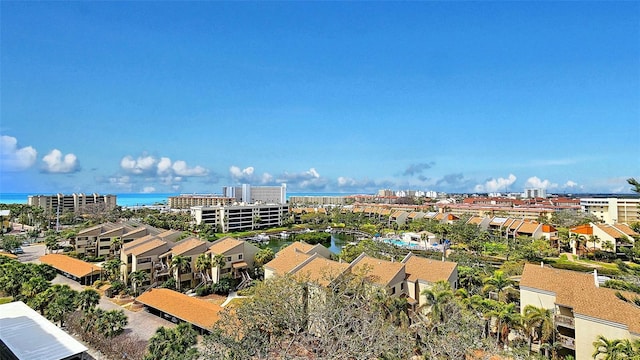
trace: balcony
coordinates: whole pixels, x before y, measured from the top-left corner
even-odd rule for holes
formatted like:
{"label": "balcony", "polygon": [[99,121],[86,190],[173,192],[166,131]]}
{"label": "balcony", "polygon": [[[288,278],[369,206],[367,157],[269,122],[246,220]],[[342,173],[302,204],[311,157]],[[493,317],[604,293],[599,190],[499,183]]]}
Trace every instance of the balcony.
{"label": "balcony", "polygon": [[575,350],[575,339],[568,336],[558,334],[558,340],[563,347],[570,349]]}
{"label": "balcony", "polygon": [[564,315],[558,315],[555,315],[555,321],[556,325],[559,325],[568,328],[574,329],[575,327],[575,319],[572,317]]}

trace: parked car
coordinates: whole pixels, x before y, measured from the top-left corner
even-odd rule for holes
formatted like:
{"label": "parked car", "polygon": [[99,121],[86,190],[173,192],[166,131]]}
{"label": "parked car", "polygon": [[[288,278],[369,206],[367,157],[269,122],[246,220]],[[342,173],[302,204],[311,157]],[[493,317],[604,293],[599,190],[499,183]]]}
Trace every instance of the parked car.
{"label": "parked car", "polygon": [[24,254],[24,250],[20,247],[16,247],[18,248],[13,249],[11,252],[16,255],[19,254]]}

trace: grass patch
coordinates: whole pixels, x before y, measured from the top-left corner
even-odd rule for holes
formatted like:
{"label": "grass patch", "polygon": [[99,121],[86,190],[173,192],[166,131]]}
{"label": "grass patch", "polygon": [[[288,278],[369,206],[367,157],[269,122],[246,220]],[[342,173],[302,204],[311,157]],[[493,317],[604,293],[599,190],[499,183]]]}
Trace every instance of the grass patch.
{"label": "grass patch", "polygon": [[13,302],[13,297],[0,297],[0,305],[3,304],[4,304],[8,303]]}

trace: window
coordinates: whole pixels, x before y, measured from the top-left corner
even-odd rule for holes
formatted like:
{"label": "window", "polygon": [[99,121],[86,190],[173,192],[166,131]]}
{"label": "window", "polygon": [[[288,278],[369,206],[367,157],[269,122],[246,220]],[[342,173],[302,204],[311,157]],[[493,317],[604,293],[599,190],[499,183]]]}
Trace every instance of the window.
{"label": "window", "polygon": [[149,257],[144,257],[146,258],[142,258],[138,259],[137,263],[140,264],[142,264],[151,262],[151,258]]}
{"label": "window", "polygon": [[404,290],[404,283],[401,283],[400,288],[400,290]]}
{"label": "window", "polygon": [[396,289],[394,285],[391,289],[391,293],[392,295],[396,293]]}
{"label": "window", "polygon": [[227,258],[226,256],[226,261],[231,261],[232,259],[231,255],[230,257],[229,255]]}
{"label": "window", "polygon": [[242,260],[243,256],[243,254],[239,254],[238,257],[239,260]]}

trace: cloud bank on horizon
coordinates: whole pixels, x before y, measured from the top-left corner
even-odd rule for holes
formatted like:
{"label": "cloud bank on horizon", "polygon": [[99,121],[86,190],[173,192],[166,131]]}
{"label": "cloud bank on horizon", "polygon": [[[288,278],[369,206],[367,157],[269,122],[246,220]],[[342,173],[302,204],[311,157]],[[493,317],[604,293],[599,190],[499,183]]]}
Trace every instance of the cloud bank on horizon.
{"label": "cloud bank on horizon", "polygon": [[290,192],[374,193],[379,189],[411,189],[444,192],[521,192],[526,188],[544,188],[553,193],[631,193],[626,178],[640,178],[640,94],[639,2],[412,2],[400,3],[378,2],[28,2],[0,1],[2,14],[0,51],[2,102],[0,109],[0,192],[72,192],[219,193],[222,186],[239,184],[274,185],[286,183]]}
{"label": "cloud bank on horizon", "polygon": [[[253,166],[241,167],[234,165],[229,166],[227,175],[219,174],[201,165],[189,166],[185,160],[173,160],[165,156],[158,157],[144,153],[137,156],[125,155],[119,160],[117,173],[108,176],[90,175],[95,181],[95,186],[86,190],[98,192],[139,192],[144,193],[189,191],[185,185],[192,179],[200,178],[205,180],[192,186],[193,192],[203,192],[198,186],[207,187],[208,192],[218,192],[213,185],[223,186],[247,183],[258,186],[263,185],[278,185],[286,183],[291,192],[325,192],[370,193],[382,189],[413,189],[452,192],[499,193],[518,192],[525,188],[540,188],[560,192],[579,192],[589,190],[573,180],[566,180],[562,185],[533,175],[520,184],[517,183],[518,177],[511,173],[504,177],[492,177],[475,184],[472,179],[466,179],[462,173],[447,174],[434,180],[410,182],[403,178],[410,177],[421,178],[423,173],[435,166],[434,162],[409,164],[402,172],[401,177],[375,180],[366,178],[356,179],[346,176],[340,176],[333,178],[321,175],[316,168],[312,167],[305,171],[274,174],[268,172],[258,173]],[[2,135],[0,142],[2,153],[0,160],[0,168],[15,175],[21,173],[27,173],[37,167],[37,150],[32,146],[20,146],[16,137]],[[53,177],[65,174],[80,177],[83,170],[79,164],[79,160],[73,153],[63,154],[60,150],[54,149],[41,158],[41,174]],[[607,180],[611,186],[609,192],[625,192],[626,176]],[[53,188],[49,192],[65,191],[65,189]],[[13,192],[6,188],[5,192]]]}

